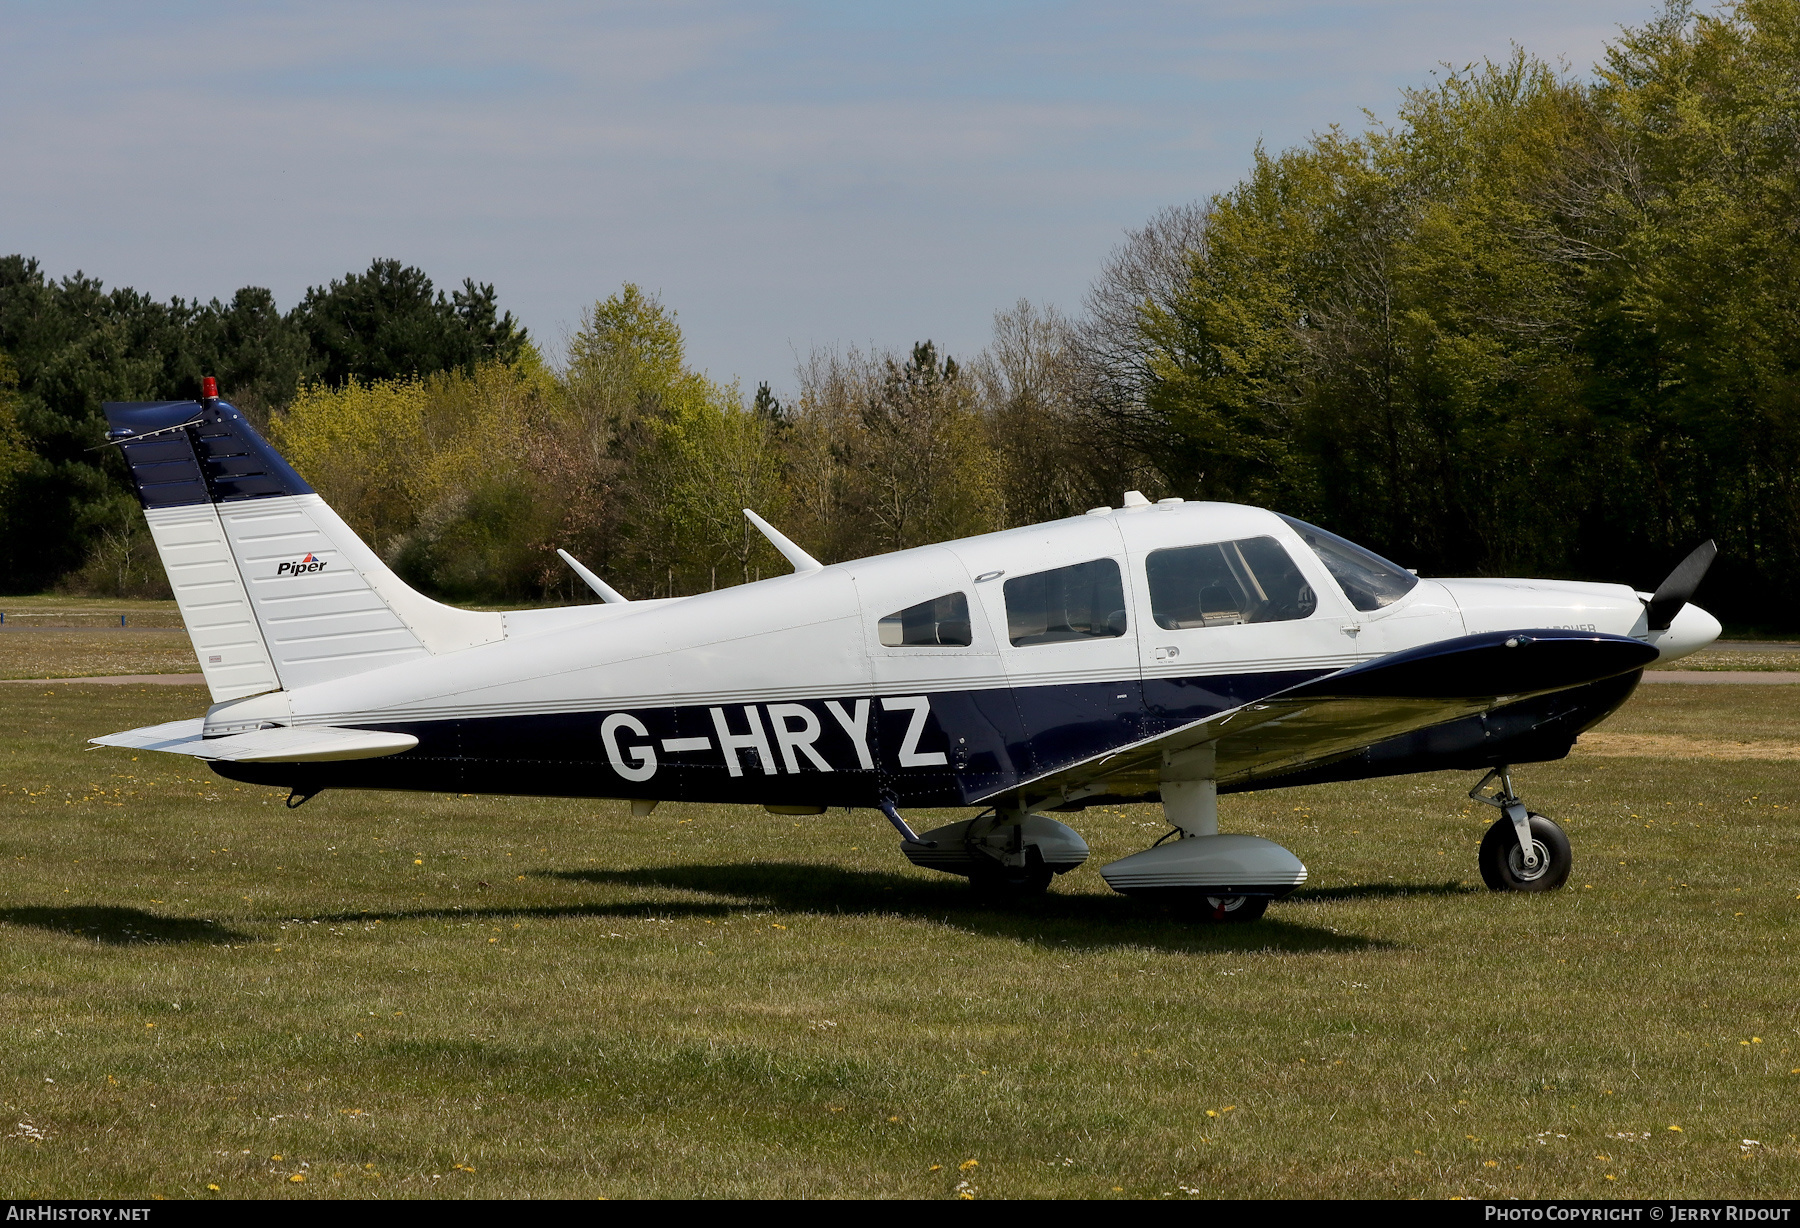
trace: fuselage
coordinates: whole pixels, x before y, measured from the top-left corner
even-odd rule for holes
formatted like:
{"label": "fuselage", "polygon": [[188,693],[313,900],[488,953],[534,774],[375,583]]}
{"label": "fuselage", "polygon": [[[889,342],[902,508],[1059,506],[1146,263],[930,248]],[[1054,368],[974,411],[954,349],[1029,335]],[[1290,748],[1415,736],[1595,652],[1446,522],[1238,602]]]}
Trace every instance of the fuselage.
{"label": "fuselage", "polygon": [[[271,723],[393,730],[419,738],[416,749],[381,759],[299,765],[214,764],[232,778],[312,788],[360,787],[669,800],[756,802],[777,806],[970,805],[1018,788],[1051,771],[1389,653],[1484,631],[1573,628],[1644,638],[1668,660],[1710,643],[1719,624],[1691,605],[1663,632],[1649,632],[1640,595],[1621,585],[1521,580],[1420,580],[1390,572],[1365,576],[1300,526],[1261,508],[1169,500],[893,553],[686,598],[506,614],[504,637],[469,649],[214,705],[209,734]],[[1558,757],[1581,731],[1624,702],[1635,674],[1556,696],[1538,697],[1329,766],[1255,782],[1257,786]]]}

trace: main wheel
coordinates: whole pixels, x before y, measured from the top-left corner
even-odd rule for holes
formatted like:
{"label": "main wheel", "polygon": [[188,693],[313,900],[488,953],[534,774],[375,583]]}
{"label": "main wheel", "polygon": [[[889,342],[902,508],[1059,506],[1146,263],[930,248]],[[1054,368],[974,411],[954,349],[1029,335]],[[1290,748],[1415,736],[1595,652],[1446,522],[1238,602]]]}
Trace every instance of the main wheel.
{"label": "main wheel", "polygon": [[1270,896],[1222,895],[1211,894],[1216,889],[1189,887],[1176,888],[1162,887],[1148,889],[1138,888],[1125,893],[1144,906],[1158,910],[1181,920],[1211,923],[1251,923],[1263,917],[1271,900]]}
{"label": "main wheel", "polygon": [[1027,864],[1023,866],[1005,866],[984,856],[977,855],[977,868],[969,876],[971,886],[978,895],[988,899],[999,900],[1034,897],[1045,893],[1055,874],[1032,849],[1028,854]]}
{"label": "main wheel", "polygon": [[1538,863],[1533,869],[1526,867],[1515,828],[1510,820],[1504,817],[1494,823],[1485,834],[1480,846],[1478,862],[1483,880],[1492,891],[1546,892],[1559,889],[1565,884],[1572,867],[1572,854],[1567,836],[1558,825],[1542,815],[1529,813],[1529,825]]}
{"label": "main wheel", "polygon": [[1202,901],[1201,918],[1215,922],[1234,923],[1249,923],[1263,918],[1270,901],[1267,896],[1205,896]]}

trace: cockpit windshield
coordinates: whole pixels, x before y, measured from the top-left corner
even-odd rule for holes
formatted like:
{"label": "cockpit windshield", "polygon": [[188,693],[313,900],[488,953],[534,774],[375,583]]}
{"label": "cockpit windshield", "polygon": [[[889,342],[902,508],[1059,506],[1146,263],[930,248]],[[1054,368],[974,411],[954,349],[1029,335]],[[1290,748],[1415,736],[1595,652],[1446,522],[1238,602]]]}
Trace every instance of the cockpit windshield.
{"label": "cockpit windshield", "polygon": [[1283,515],[1282,519],[1297,532],[1318,557],[1340,586],[1356,610],[1368,612],[1386,607],[1410,591],[1419,582],[1413,574],[1363,547],[1308,523]]}

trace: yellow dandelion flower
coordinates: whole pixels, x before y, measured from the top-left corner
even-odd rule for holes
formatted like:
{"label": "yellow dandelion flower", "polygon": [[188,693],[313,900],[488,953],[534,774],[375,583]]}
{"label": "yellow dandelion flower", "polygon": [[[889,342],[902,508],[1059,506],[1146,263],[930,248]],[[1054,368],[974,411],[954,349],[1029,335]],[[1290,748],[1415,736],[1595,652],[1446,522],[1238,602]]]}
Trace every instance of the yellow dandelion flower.
{"label": "yellow dandelion flower", "polygon": [[206,1188],[211,1191],[218,1192],[220,1191],[220,1185],[209,1183]]}
{"label": "yellow dandelion flower", "polygon": [[959,1171],[966,1171],[979,1165],[979,1160],[971,1158],[963,1162],[959,1167]]}
{"label": "yellow dandelion flower", "polygon": [[935,1164],[929,1167],[928,1172],[934,1172],[941,1171],[943,1166],[940,1164]]}
{"label": "yellow dandelion flower", "polygon": [[289,1181],[292,1183],[302,1183],[307,1179],[303,1173],[296,1173],[290,1176]]}
{"label": "yellow dandelion flower", "polygon": [[1220,1115],[1214,1110],[1209,1109],[1205,1111],[1205,1115],[1210,1118],[1215,1118]]}
{"label": "yellow dandelion flower", "polygon": [[1678,1132],[1683,1132],[1681,1126],[1672,1124],[1667,1127],[1667,1131]]}

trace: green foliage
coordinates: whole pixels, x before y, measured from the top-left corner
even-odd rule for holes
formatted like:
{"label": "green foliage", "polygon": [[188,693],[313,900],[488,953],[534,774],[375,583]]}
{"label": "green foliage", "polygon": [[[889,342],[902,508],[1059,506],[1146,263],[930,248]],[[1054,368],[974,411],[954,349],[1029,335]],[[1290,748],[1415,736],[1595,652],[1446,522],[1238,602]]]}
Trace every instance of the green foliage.
{"label": "green foliage", "polygon": [[1651,23],[1620,36],[1593,82],[1574,81],[1524,54],[1450,73],[1434,87],[1409,92],[1394,124],[1351,137],[1333,130],[1276,157],[1259,152],[1249,178],[1213,201],[1184,286],[1169,302],[1147,301],[1137,322],[1145,375],[1135,388],[1160,442],[1155,458],[1169,484],[1188,493],[1274,504],[1313,516],[1426,570],[1597,575],[1649,584],[1694,540],[1715,535],[1726,553],[1711,591],[1725,606],[1768,619],[1767,597],[1800,598],[1794,564],[1800,561],[1800,342],[1790,324],[1800,306],[1800,192],[1792,83],[1800,57],[1800,5],[1793,0],[1747,0],[1709,15],[1672,3]]}
{"label": "green foliage", "polygon": [[314,373],[328,384],[426,374],[453,369],[471,370],[481,361],[512,362],[528,339],[511,314],[499,315],[493,286],[468,280],[448,299],[423,271],[390,259],[376,259],[367,271],[309,290],[293,316],[311,348]]}
{"label": "green foliage", "polygon": [[13,363],[4,353],[0,353],[0,509],[6,505],[6,496],[13,484],[29,465],[32,457],[18,422],[17,370]]}

